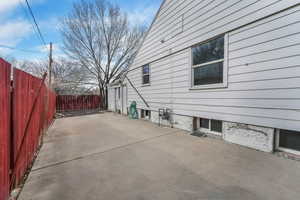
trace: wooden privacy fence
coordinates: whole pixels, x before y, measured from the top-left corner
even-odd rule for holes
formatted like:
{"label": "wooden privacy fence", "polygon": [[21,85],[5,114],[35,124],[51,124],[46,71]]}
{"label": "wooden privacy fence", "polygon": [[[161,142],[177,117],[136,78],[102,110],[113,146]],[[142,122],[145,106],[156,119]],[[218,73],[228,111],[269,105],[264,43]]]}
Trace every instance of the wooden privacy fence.
{"label": "wooden privacy fence", "polygon": [[13,69],[13,80],[11,80],[11,68],[9,64],[0,58],[0,92],[1,96],[0,101],[0,171],[0,200],[7,200],[10,190],[17,186],[21,183],[26,172],[31,165],[41,143],[42,134],[51,124],[55,114],[56,102],[56,94],[47,88],[44,82],[46,78],[40,79],[35,77],[18,69]]}
{"label": "wooden privacy fence", "polygon": [[10,90],[11,78],[10,80],[11,69],[10,65],[0,58],[0,200],[6,200],[9,193],[10,177],[9,173],[10,169],[10,132]]}
{"label": "wooden privacy fence", "polygon": [[56,108],[58,112],[80,111],[92,110],[101,108],[101,97],[97,95],[77,95],[79,96],[71,95],[58,95],[57,98],[56,104]]}

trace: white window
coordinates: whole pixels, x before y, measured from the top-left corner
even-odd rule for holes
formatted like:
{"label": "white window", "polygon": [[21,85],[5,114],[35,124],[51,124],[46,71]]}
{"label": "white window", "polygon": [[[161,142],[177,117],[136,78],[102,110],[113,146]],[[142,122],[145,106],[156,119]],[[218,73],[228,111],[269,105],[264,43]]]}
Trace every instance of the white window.
{"label": "white window", "polygon": [[218,37],[201,44],[194,46],[191,51],[192,57],[191,55],[192,71],[192,88],[197,89],[215,88],[222,87],[227,87],[227,47],[227,38],[223,35]]}
{"label": "white window", "polygon": [[148,63],[146,66],[145,64],[142,68],[142,84],[145,85],[149,85],[150,83],[150,67]]}
{"label": "white window", "polygon": [[222,133],[223,131],[223,125],[222,121],[218,120],[209,119],[203,118],[199,118],[199,128],[202,129],[206,129],[216,133]]}

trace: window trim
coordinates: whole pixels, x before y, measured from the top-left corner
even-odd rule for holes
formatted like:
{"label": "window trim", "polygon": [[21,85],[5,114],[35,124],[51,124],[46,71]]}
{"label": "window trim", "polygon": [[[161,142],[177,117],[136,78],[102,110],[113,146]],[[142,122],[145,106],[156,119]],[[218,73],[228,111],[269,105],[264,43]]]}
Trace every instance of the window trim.
{"label": "window trim", "polygon": [[[198,118],[199,120],[198,119],[199,123],[199,128],[203,129],[210,130],[210,121],[212,121],[208,118],[204,118],[200,117]],[[204,127],[201,126],[201,119],[205,119],[208,120],[208,128]]]}
{"label": "window trim", "polygon": [[[144,120],[151,120],[151,110],[144,109],[140,109],[140,118]],[[148,111],[148,116],[147,114]]]}
{"label": "window trim", "polygon": [[[202,131],[206,133],[211,134],[218,136],[223,137],[224,133],[224,122],[223,120],[219,120],[211,118],[210,118],[196,117],[198,118],[197,122],[198,126],[198,130],[201,131]],[[211,130],[211,120],[215,120],[223,122],[222,123],[222,132],[218,132],[214,131]],[[200,120],[201,118],[204,119],[208,119],[209,121],[209,128],[207,128],[201,127],[201,123]]]}
{"label": "window trim", "polygon": [[[190,47],[190,52],[189,50],[190,55],[189,62],[191,72],[190,75],[190,90],[212,89],[223,88],[227,88],[228,86],[228,61],[229,63],[228,54],[228,47],[229,43],[228,40],[229,38],[227,33],[225,34],[219,35],[215,37],[197,44]],[[222,36],[224,37],[224,58],[222,59],[216,60],[209,62],[196,65],[193,65],[193,47],[203,44]],[[202,85],[194,85],[194,70],[195,68],[211,64],[218,63],[220,62],[223,62],[223,83],[210,84]]]}
{"label": "window trim", "polygon": [[212,61],[200,64],[196,65],[192,65],[192,68],[196,68],[208,65],[217,63],[222,62],[224,62],[225,59],[221,59],[213,61]]}
{"label": "window trim", "polygon": [[[144,86],[150,86],[151,84],[151,69],[150,64],[146,64],[141,67],[142,78],[141,83],[142,81],[142,86],[146,87]],[[149,68],[149,73],[148,74],[144,74],[143,71],[143,70],[145,66],[148,66]],[[145,76],[148,75],[149,77],[149,83],[144,83],[144,76]]]}
{"label": "window trim", "polygon": [[[210,119],[210,131],[214,133],[216,133],[220,135],[222,135],[224,133],[224,129],[223,126],[224,122],[222,120]],[[212,122],[213,121],[217,121],[221,122],[221,130],[222,128],[221,132],[216,131],[212,130],[212,124],[211,126]]]}
{"label": "window trim", "polygon": [[289,153],[297,155],[300,155],[300,151],[298,151],[296,150],[283,147],[280,147],[280,129],[276,129],[275,132],[275,150],[279,150],[280,151]]}

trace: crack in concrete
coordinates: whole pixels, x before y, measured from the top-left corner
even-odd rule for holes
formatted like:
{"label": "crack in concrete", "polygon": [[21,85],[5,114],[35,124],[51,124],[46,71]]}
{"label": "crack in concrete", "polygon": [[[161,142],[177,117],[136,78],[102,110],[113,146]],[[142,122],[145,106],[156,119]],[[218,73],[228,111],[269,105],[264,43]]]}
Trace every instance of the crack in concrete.
{"label": "crack in concrete", "polygon": [[180,130],[176,131],[173,131],[169,133],[164,134],[149,138],[148,138],[131,143],[119,146],[114,147],[106,150],[89,154],[81,156],[80,156],[70,159],[58,162],[51,164],[46,165],[38,168],[32,169],[31,172],[33,172],[48,168],[58,166],[67,163],[75,161],[80,160],[93,156],[102,154],[119,149],[126,148],[126,147],[141,143],[143,143],[149,141],[166,136],[174,134],[179,132],[183,132]]}

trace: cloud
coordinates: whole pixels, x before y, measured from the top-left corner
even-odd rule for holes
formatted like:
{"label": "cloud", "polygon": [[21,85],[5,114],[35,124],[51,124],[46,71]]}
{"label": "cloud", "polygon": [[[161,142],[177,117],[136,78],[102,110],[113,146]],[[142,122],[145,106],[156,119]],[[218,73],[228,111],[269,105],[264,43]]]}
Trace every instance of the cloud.
{"label": "cloud", "polygon": [[[35,50],[42,52],[40,53],[44,53],[49,52],[50,48],[50,46],[46,45],[48,46],[40,45],[38,46],[37,46],[33,49],[37,49]],[[52,49],[54,50],[52,51],[56,51],[60,50],[60,48],[58,44],[53,44]]]}
{"label": "cloud", "polygon": [[130,22],[131,23],[135,25],[144,25],[149,26],[151,23],[156,13],[158,8],[155,6],[150,6],[146,7],[140,7],[132,11],[128,12],[128,18]]}
{"label": "cloud", "polygon": [[[10,46],[14,46],[18,44],[20,42],[26,37],[32,33],[32,28],[30,24],[26,21],[19,19],[21,20],[16,20],[5,22],[7,23],[0,24],[1,29],[0,30],[0,44],[2,44]],[[0,48],[0,53],[5,54],[9,53],[12,51],[6,49]]]}
{"label": "cloud", "polygon": [[[29,36],[33,33],[32,26],[28,20],[23,19],[19,16],[15,16],[14,13],[16,10],[20,8],[21,3],[24,0],[0,0],[0,44],[14,47],[18,45],[22,40]],[[9,54],[14,51],[6,48],[0,48],[0,54],[5,55]],[[29,1],[31,4],[35,3],[41,3],[45,0],[33,0]]]}
{"label": "cloud", "polygon": [[0,15],[4,13],[6,13],[10,11],[12,9],[16,8],[19,4],[20,0],[0,0]]}
{"label": "cloud", "polygon": [[16,20],[14,21],[10,21],[4,24],[1,24],[0,39],[0,43],[5,43],[5,44],[9,43],[9,44],[13,43],[17,43],[20,39],[22,39],[28,34],[32,32],[31,25],[27,21],[21,20]]}
{"label": "cloud", "polygon": [[60,22],[61,18],[56,16],[51,16],[44,20],[40,20],[39,23],[40,28],[44,31],[58,31],[60,27]]}
{"label": "cloud", "polygon": [[[53,57],[55,58],[66,57],[66,56],[62,48],[62,45],[59,43],[53,43],[53,48],[52,46],[53,53]],[[45,54],[49,54],[50,49],[49,48],[51,47],[47,46],[47,47],[43,45],[39,45],[34,48],[35,50],[40,52],[45,55]]]}

